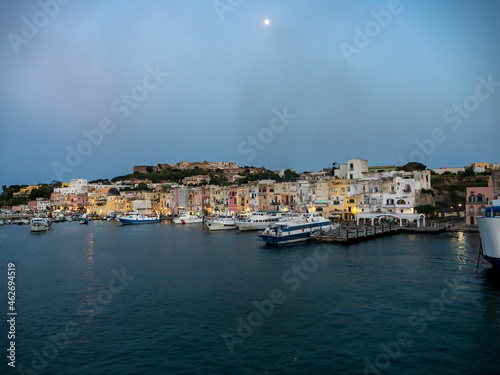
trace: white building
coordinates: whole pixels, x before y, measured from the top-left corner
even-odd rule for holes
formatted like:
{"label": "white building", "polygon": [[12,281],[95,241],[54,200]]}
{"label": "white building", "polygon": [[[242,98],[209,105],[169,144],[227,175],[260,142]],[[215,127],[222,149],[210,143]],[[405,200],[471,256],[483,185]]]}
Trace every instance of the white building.
{"label": "white building", "polygon": [[349,159],[345,164],[341,164],[338,169],[334,170],[334,175],[336,178],[347,179],[358,179],[363,177],[363,173],[368,172],[368,161],[363,159]]}
{"label": "white building", "polygon": [[55,188],[54,191],[56,193],[61,193],[61,196],[74,195],[84,193],[88,191],[88,184],[86,179],[83,179],[80,178],[76,179],[71,179],[68,187]]}
{"label": "white building", "polygon": [[50,199],[41,198],[37,198],[36,200],[37,204],[37,210],[40,211],[46,211],[48,207],[50,210],[51,204],[51,203]]}

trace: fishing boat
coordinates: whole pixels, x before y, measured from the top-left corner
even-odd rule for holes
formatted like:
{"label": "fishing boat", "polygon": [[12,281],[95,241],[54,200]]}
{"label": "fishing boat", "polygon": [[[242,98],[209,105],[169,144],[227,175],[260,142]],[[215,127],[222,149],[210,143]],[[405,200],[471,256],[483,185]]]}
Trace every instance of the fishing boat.
{"label": "fishing boat", "polygon": [[496,268],[500,270],[500,200],[498,199],[492,201],[492,206],[486,208],[485,216],[477,218],[478,227],[480,235],[482,252],[481,253],[484,259],[485,259]]}
{"label": "fishing boat", "polygon": [[262,230],[266,228],[270,225],[278,222],[283,221],[283,215],[278,212],[267,212],[259,211],[251,214],[246,220],[236,221],[236,224],[239,230],[243,231]]}
{"label": "fishing boat", "polygon": [[46,231],[49,229],[50,225],[49,220],[45,218],[35,217],[36,218],[32,218],[30,224],[30,228],[31,232],[39,232]]}
{"label": "fishing boat", "polygon": [[205,222],[206,225],[210,231],[215,231],[224,230],[237,229],[234,216],[230,215],[222,215],[207,219]]}
{"label": "fishing boat", "polygon": [[123,226],[124,225],[145,224],[155,223],[159,223],[160,221],[160,217],[158,214],[155,216],[147,216],[136,211],[135,211],[120,215],[119,219]]}
{"label": "fishing boat", "polygon": [[318,230],[327,231],[333,230],[335,228],[329,220],[324,218],[318,212],[314,212],[310,213],[304,213],[288,220],[272,224],[258,235],[266,244],[277,245],[287,244],[296,242],[307,241],[313,232]]}
{"label": "fishing boat", "polygon": [[87,218],[80,218],[79,223],[80,224],[87,224],[89,223],[89,219]]}
{"label": "fishing boat", "polygon": [[190,213],[185,213],[180,216],[180,217],[173,219],[172,223],[177,224],[184,224],[201,223],[203,222],[203,218],[195,215],[191,215]]}

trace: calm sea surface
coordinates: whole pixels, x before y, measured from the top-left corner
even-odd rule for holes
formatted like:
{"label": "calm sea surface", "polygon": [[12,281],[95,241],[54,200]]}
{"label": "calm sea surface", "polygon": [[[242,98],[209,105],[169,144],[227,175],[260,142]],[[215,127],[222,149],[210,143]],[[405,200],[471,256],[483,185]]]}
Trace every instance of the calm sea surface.
{"label": "calm sea surface", "polygon": [[29,226],[0,226],[0,262],[3,314],[2,352],[7,353],[7,263],[14,262],[16,270],[16,370],[9,367],[5,356],[0,365],[0,373],[55,374],[402,374],[500,374],[500,276],[482,261],[477,276],[475,271],[479,242],[478,234],[449,233],[434,235],[399,234],[350,246],[305,244],[276,248],[264,247],[255,234],[232,231],[209,233],[201,225],[177,226],[167,223],[138,226],[122,226],[114,222],[54,223],[49,233],[29,233]]}

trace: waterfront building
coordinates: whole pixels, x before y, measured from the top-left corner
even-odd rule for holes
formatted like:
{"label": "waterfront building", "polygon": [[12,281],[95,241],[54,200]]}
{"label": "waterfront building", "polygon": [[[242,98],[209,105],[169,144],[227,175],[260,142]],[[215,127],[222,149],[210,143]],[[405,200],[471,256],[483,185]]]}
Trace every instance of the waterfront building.
{"label": "waterfront building", "polygon": [[259,211],[259,185],[258,181],[252,181],[248,183],[248,206],[251,212],[254,212]]}
{"label": "waterfront building", "polygon": [[45,211],[51,207],[51,203],[50,199],[42,198],[37,198],[36,201],[36,205],[37,203],[36,209],[39,211]]}
{"label": "waterfront building", "polygon": [[248,212],[250,211],[248,199],[249,197],[249,189],[248,185],[241,185],[237,187],[237,193],[238,211],[239,213]]}
{"label": "waterfront building", "polygon": [[311,196],[312,206],[316,212],[320,213],[324,218],[329,218],[329,199],[330,181],[321,180],[317,181],[311,183],[310,187],[311,191]]}
{"label": "waterfront building", "polygon": [[466,224],[477,225],[477,217],[484,216],[486,212],[486,208],[493,199],[494,194],[493,183],[493,176],[490,176],[487,187],[466,187]]}
{"label": "waterfront building", "polygon": [[228,208],[229,212],[233,214],[237,214],[238,212],[238,190],[236,186],[230,186],[228,190],[229,197],[229,201]]}
{"label": "waterfront building", "polygon": [[339,179],[335,179],[330,181],[328,201],[329,201],[328,208],[328,218],[333,219],[339,219],[343,220],[345,218],[344,215],[347,211],[347,198],[348,186],[351,180]]}
{"label": "waterfront building", "polygon": [[210,186],[210,205],[209,214],[223,212],[222,191],[222,187],[220,186],[219,186],[214,185]]}
{"label": "waterfront building", "polygon": [[202,197],[201,210],[202,215],[208,215],[210,207],[210,187],[206,186],[203,186],[201,190]]}

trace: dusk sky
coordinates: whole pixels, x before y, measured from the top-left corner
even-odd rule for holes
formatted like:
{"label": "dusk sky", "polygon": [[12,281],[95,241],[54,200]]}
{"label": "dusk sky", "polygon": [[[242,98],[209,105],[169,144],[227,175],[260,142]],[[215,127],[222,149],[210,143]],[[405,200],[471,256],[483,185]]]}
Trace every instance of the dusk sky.
{"label": "dusk sky", "polygon": [[186,161],[234,161],[241,165],[265,166],[271,169],[317,170],[358,157],[368,160],[370,165],[401,165],[405,161],[420,161],[432,168],[464,166],[476,162],[500,162],[498,144],[500,113],[500,1],[362,1],[342,0],[320,1],[227,0],[213,1],[67,1],[44,0],[4,2],[0,18],[1,38],[0,51],[0,111],[2,122],[0,133],[0,185],[31,184],[82,177],[91,180],[131,173],[133,166]]}

